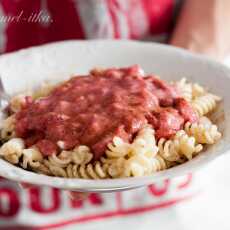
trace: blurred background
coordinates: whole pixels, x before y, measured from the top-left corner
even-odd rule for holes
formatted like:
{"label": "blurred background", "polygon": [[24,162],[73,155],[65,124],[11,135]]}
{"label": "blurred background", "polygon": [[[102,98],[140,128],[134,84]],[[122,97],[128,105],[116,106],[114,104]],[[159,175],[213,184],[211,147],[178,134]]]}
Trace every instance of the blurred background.
{"label": "blurred background", "polygon": [[[191,51],[214,59],[226,65],[230,65],[229,51],[230,47],[230,0],[104,0],[0,0],[0,50],[1,54],[17,51],[21,49],[53,42],[74,39],[131,39],[152,42],[159,42],[187,49]],[[226,230],[230,229],[229,217],[230,195],[230,153],[221,157],[204,169],[193,175],[189,174],[181,177],[156,183],[146,188],[114,194],[91,194],[84,199],[71,199],[64,191],[48,188],[34,188],[22,189],[15,183],[4,179],[0,179],[0,229],[94,229],[117,228],[148,229],[152,228],[159,229],[192,230],[205,228]]]}

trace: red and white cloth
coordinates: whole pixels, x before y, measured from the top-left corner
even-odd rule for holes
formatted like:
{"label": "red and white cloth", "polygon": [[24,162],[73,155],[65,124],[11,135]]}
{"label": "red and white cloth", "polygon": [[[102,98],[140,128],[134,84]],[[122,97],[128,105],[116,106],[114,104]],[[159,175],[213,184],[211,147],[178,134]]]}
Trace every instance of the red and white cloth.
{"label": "red and white cloth", "polygon": [[[199,195],[199,186],[192,186],[194,183],[192,175],[190,174],[185,176],[171,180],[167,180],[157,183],[145,188],[120,193],[104,194],[90,194],[87,200],[81,201],[74,201],[69,198],[65,192],[52,188],[32,188],[27,190],[23,190],[15,183],[1,179],[0,184],[0,230],[3,225],[9,229],[10,225],[14,230],[28,226],[38,227],[35,229],[55,229],[58,227],[74,229],[78,226],[84,227],[84,229],[103,229],[104,221],[108,222],[106,223],[117,221],[117,228],[119,225],[119,221],[123,219],[130,220],[136,217],[140,218],[149,216],[153,227],[156,220],[154,217],[154,213],[158,214],[171,209],[176,205]],[[137,225],[145,226],[145,222],[141,222]]]}
{"label": "red and white cloth", "polygon": [[[188,175],[156,183],[148,187],[126,192],[109,194],[91,194],[86,201],[71,201],[64,191],[45,187],[22,190],[16,183],[0,178],[0,229],[76,229],[87,230],[129,228],[134,230],[147,229],[170,229],[174,230],[215,229],[219,227],[223,230],[230,229],[230,224],[227,220],[229,215],[228,208],[230,204],[229,196],[230,188],[230,171],[226,165],[227,159],[223,158],[215,162],[212,167],[196,175]],[[99,38],[116,39],[160,39],[170,32],[176,1],[170,0],[59,0],[0,0],[0,52],[8,52],[31,46],[59,40],[74,39],[95,39]],[[49,16],[47,21],[43,18]]]}
{"label": "red and white cloth", "polygon": [[230,186],[230,170],[227,162],[230,162],[230,154],[229,154],[218,159],[209,166],[192,176],[191,174],[157,183],[145,188],[120,193],[104,194],[91,194],[87,200],[83,201],[72,201],[64,191],[60,191],[52,188],[32,188],[28,190],[22,190],[16,183],[2,179],[0,181],[0,230],[7,230],[34,229],[38,230],[59,229],[71,230],[76,229],[86,230],[121,229],[130,229],[135,230],[152,229],[163,230],[167,229],[178,230],[199,230],[204,229],[215,230],[219,228],[222,230],[230,230],[229,214],[230,198],[229,200]]}
{"label": "red and white cloth", "polygon": [[30,46],[41,44],[54,41],[70,39],[96,39],[100,38],[109,39],[144,39],[154,35],[159,36],[170,31],[172,24],[172,18],[175,5],[173,0],[67,0],[63,1],[51,0],[0,0],[0,48],[2,52],[7,52]]}

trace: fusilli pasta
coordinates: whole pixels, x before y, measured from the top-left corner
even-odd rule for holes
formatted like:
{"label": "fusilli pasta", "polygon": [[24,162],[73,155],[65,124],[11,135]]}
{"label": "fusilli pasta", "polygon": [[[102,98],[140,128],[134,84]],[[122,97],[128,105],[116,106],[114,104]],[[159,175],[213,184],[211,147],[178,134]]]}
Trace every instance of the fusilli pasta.
{"label": "fusilli pasta", "polygon": [[177,149],[173,140],[168,140],[164,138],[161,138],[158,142],[159,153],[165,160],[170,161],[179,161],[180,159],[180,154],[178,153],[178,149]]}
{"label": "fusilli pasta", "polygon": [[195,123],[191,124],[190,122],[187,122],[184,128],[187,134],[194,137],[197,143],[206,144],[213,144],[221,138],[221,134],[218,130],[217,126],[210,123],[208,124],[207,122],[206,124],[202,123]]}
{"label": "fusilli pasta", "polygon": [[72,162],[76,164],[83,165],[87,164],[88,163],[92,160],[93,156],[93,155],[90,151],[89,147],[85,146],[81,145],[83,146],[79,146],[75,148],[74,149],[72,153]]}
{"label": "fusilli pasta", "polygon": [[151,126],[147,126],[145,127],[139,131],[137,137],[136,137],[131,145],[131,150],[132,154],[130,155],[144,155],[148,157],[153,157],[157,154],[158,150],[155,139],[154,132],[153,128],[149,127]]}
{"label": "fusilli pasta", "polygon": [[52,175],[52,174],[48,167],[42,162],[38,167],[33,168],[32,164],[31,166],[32,170],[37,173],[42,174],[48,175]]}
{"label": "fusilli pasta", "polygon": [[198,97],[202,96],[202,95],[206,94],[206,92],[204,88],[200,85],[198,83],[194,83],[193,85],[192,83],[192,98],[193,100],[197,98]]}
{"label": "fusilli pasta", "polygon": [[113,142],[108,144],[107,148],[109,149],[105,151],[108,158],[115,158],[124,157],[130,153],[131,151],[130,144],[125,142],[119,137],[114,137],[113,140]]}
{"label": "fusilli pasta", "polygon": [[[70,157],[64,158],[61,157],[62,152],[59,156],[56,156],[56,154],[52,154],[52,155],[48,157],[49,162],[53,165],[59,167],[64,168],[71,162],[71,158]],[[71,155],[71,152],[70,153]]]}
{"label": "fusilli pasta", "polygon": [[26,96],[31,96],[32,93],[28,91],[28,92],[16,95],[17,96],[12,97],[12,99],[10,101],[10,109],[15,113],[22,109],[23,104],[25,104],[26,100]]}
{"label": "fusilli pasta", "polygon": [[12,115],[10,116],[3,121],[1,132],[1,137],[3,140],[7,140],[11,139],[15,137],[15,115]]}
{"label": "fusilli pasta", "polygon": [[187,82],[187,79],[186,78],[182,78],[180,81],[176,82],[176,85],[180,92],[183,98],[187,100],[187,101],[191,101],[192,99],[193,94],[192,89],[192,84]]}
{"label": "fusilli pasta", "polygon": [[60,177],[67,177],[67,174],[65,169],[59,166],[53,164],[48,160],[45,159],[44,161],[44,165],[48,168],[52,175]]}
{"label": "fusilli pasta", "polygon": [[194,137],[189,137],[184,130],[181,130],[177,132],[174,138],[174,141],[175,147],[180,154],[180,155],[184,155],[188,160],[191,160],[194,154],[196,154],[203,150],[203,146],[200,144],[196,145],[196,142]]}
{"label": "fusilli pasta", "polygon": [[217,102],[221,100],[220,99],[218,96],[211,94],[210,95],[209,93],[202,96],[198,97],[194,100],[192,101],[192,105],[195,110],[196,110],[200,117],[207,114],[216,108]]}
{"label": "fusilli pasta", "polygon": [[10,140],[2,145],[0,149],[0,156],[1,156],[11,163],[14,164],[15,164],[19,163],[19,159],[22,155],[23,150],[25,146],[24,145],[24,141],[20,138],[14,138]]}
{"label": "fusilli pasta", "polygon": [[40,162],[43,160],[43,156],[42,155],[38,150],[39,149],[33,148],[29,148],[27,149],[23,149],[22,154],[23,159],[22,160],[22,164],[21,164],[24,169],[25,169],[29,166],[28,165],[33,168],[38,168],[40,166]]}
{"label": "fusilli pasta", "polygon": [[154,157],[150,158],[147,157],[143,155],[138,154],[138,155],[133,156],[126,161],[125,164],[124,168],[124,172],[123,176],[127,177],[134,176],[142,176],[151,174],[153,171],[153,161]]}
{"label": "fusilli pasta", "polygon": [[188,82],[186,78],[182,78],[181,80],[175,83],[176,86],[179,90],[183,98],[190,102],[198,97],[202,96],[207,93],[206,92],[204,88],[200,85],[197,83],[192,83]]}
{"label": "fusilli pasta", "polygon": [[193,156],[193,154],[196,154],[202,150],[202,145],[196,145],[194,137],[189,137],[184,130],[179,130],[176,134],[173,139],[169,140],[167,140],[163,138],[160,139],[158,143],[159,150],[159,154],[166,160],[171,162],[172,161],[180,162],[182,160],[183,162],[183,156],[190,160]]}
{"label": "fusilli pasta", "polygon": [[97,161],[97,162],[86,164],[88,165],[78,165],[70,164],[67,166],[66,173],[67,177],[72,178],[72,177],[76,178],[91,179],[101,179],[106,178],[108,177],[106,163],[104,166],[101,162]]}
{"label": "fusilli pasta", "polygon": [[168,167],[169,169],[169,166],[164,158],[159,155],[158,155],[154,158],[153,165],[153,171],[155,172],[167,169]]}
{"label": "fusilli pasta", "polygon": [[[108,159],[102,159],[109,164],[108,172],[111,177],[130,176],[138,176],[145,175],[149,174],[152,170],[153,166],[150,159],[153,159],[157,153],[158,149],[155,141],[154,130],[150,126],[146,126],[139,131],[137,136],[132,143],[125,143],[121,138],[115,137],[113,140],[113,144],[109,144],[108,147],[109,150],[106,153]],[[124,158],[127,157],[128,159]]]}

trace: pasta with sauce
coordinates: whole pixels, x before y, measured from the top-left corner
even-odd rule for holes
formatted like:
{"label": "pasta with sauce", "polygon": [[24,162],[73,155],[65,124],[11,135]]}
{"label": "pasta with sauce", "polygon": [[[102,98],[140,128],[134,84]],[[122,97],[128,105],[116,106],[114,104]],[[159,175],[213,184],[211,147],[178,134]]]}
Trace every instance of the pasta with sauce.
{"label": "pasta with sauce", "polygon": [[[115,69],[100,69],[92,70],[88,79],[75,78],[55,86],[45,84],[41,89],[34,92],[17,95],[12,98],[9,108],[9,116],[4,120],[1,130],[2,145],[0,149],[0,156],[7,161],[28,170],[47,175],[68,178],[98,179],[146,176],[175,166],[193,158],[201,152],[204,146],[216,143],[222,137],[217,127],[207,116],[216,108],[218,103],[221,99],[217,96],[210,93],[197,83],[190,83],[184,78],[177,82],[168,84],[156,77],[152,76],[143,77],[143,72],[135,66],[129,68]],[[30,114],[34,114],[41,109],[40,121],[47,119],[47,124],[58,123],[57,128],[54,133],[54,128],[48,126],[41,130],[38,125],[33,126],[35,122],[30,124],[29,131],[37,135],[27,138],[24,122]],[[183,107],[173,107],[176,93],[171,91],[176,87],[179,93],[176,97],[183,98]],[[75,107],[68,101],[63,99],[66,95],[71,98],[76,97],[81,106]],[[88,110],[94,112],[90,114],[82,114],[86,102],[95,103]],[[82,127],[69,114],[76,108],[77,118],[86,126]],[[79,85],[80,81],[85,88],[87,95],[79,95]],[[98,88],[97,84],[89,83],[91,79],[102,82],[104,88]],[[55,99],[56,95],[61,99],[54,104],[49,104],[49,97]],[[97,122],[102,117],[101,126],[106,128],[102,133]],[[106,120],[106,113],[114,115],[114,120]],[[78,84],[75,91],[70,95],[75,80]],[[171,118],[174,122],[174,127],[168,127],[164,125],[170,123]],[[99,114],[100,103],[107,106]],[[31,108],[29,114],[23,118],[27,108]],[[107,129],[111,130],[104,136],[99,136]],[[152,111],[156,104],[161,105],[156,111]],[[64,122],[72,119],[74,122],[70,125]],[[190,110],[191,116],[185,113],[185,108]],[[158,96],[150,94],[156,91],[160,92]],[[81,138],[75,134],[81,129]],[[109,136],[116,124],[114,135]],[[116,91],[111,88],[112,81],[115,85]],[[124,123],[131,120],[125,128]],[[48,133],[40,133],[44,130],[48,130]],[[47,151],[44,155],[44,149],[48,146]],[[122,103],[126,103],[125,107],[121,107]],[[120,123],[116,123],[117,115]],[[45,135],[45,140],[39,138]],[[103,148],[103,153],[97,151]],[[52,142],[57,135],[56,142]],[[87,91],[90,86],[92,91]],[[136,114],[135,108],[139,108]],[[39,123],[42,127],[45,123]],[[79,138],[77,141],[72,137]],[[65,131],[65,124],[68,129]],[[99,95],[97,100],[95,95]],[[107,104],[109,99],[111,104]],[[139,83],[141,87],[137,87]]]}

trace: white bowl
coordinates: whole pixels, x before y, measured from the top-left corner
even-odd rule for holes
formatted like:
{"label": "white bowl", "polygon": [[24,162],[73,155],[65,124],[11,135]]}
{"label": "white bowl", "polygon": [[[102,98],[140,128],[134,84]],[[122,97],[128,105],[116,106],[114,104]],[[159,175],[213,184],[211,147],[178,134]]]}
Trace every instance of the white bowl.
{"label": "white bowl", "polygon": [[[112,179],[101,180],[69,179],[46,176],[27,171],[12,165],[3,160],[0,160],[0,175],[11,180],[30,183],[38,185],[45,185],[64,189],[93,192],[108,192],[129,189],[147,185],[159,180],[178,176],[195,170],[202,167],[219,156],[227,152],[230,148],[230,118],[229,114],[230,106],[230,70],[224,66],[218,63],[198,55],[192,54],[184,50],[168,46],[151,43],[147,43],[126,41],[111,41],[100,40],[96,41],[73,41],[61,42],[28,49],[5,55],[0,56],[0,76],[2,76],[7,92],[14,94],[27,88],[32,88],[38,85],[45,80],[55,81],[67,78],[76,73],[86,73],[92,68],[97,66],[102,67],[127,66],[135,64],[139,64],[148,73],[154,73],[169,81],[187,77],[190,81],[198,82],[207,87],[214,93],[223,97],[223,102],[219,110],[216,115],[218,123],[223,134],[222,140],[192,160],[176,167],[163,171],[153,174],[155,175],[136,178]],[[225,117],[223,117],[223,107]]]}

